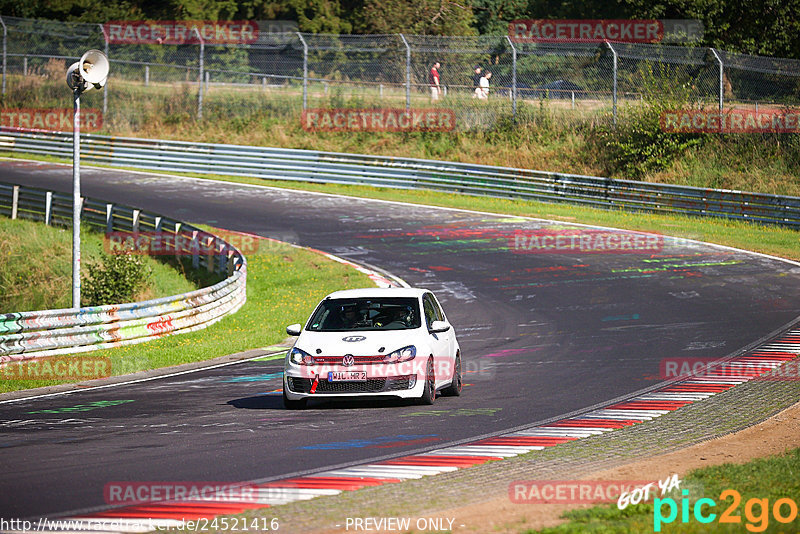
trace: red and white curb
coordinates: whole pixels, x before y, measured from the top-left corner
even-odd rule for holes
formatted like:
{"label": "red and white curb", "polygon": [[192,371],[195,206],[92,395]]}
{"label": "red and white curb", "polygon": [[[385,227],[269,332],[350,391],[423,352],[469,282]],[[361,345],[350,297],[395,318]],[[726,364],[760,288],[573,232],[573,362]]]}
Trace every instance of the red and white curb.
{"label": "red and white curb", "polygon": [[85,531],[146,532],[148,524],[163,528],[179,526],[182,521],[213,518],[217,516],[236,514],[253,509],[273,506],[375,486],[449,472],[519,455],[644,422],[725,391],[761,376],[764,369],[776,369],[787,362],[797,359],[800,354],[800,330],[793,330],[727,362],[724,372],[711,370],[705,374],[670,383],[650,392],[579,415],[519,431],[512,432],[463,444],[392,459],[317,473],[258,485],[257,495],[248,502],[226,502],[222,499],[197,502],[175,501],[123,507],[63,520],[80,522]]}

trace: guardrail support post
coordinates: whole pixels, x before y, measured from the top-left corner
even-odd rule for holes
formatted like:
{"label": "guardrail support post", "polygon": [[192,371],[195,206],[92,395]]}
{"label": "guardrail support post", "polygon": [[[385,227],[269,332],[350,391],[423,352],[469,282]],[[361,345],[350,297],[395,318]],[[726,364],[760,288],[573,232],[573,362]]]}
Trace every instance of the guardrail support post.
{"label": "guardrail support post", "polygon": [[308,85],[308,47],[306,42],[301,33],[297,31],[297,35],[303,47],[303,99],[302,106],[303,110],[307,109]]}
{"label": "guardrail support post", "polygon": [[140,217],[141,211],[138,209],[133,209],[132,212],[132,229],[133,233],[139,233]]}
{"label": "guardrail support post", "polygon": [[194,230],[192,233],[192,240],[191,244],[192,256],[192,265],[194,269],[199,268],[199,252],[198,231]]}
{"label": "guardrail support post", "polygon": [[12,197],[11,216],[12,221],[17,218],[18,211],[19,195],[19,186],[15,185],[12,189]]}
{"label": "guardrail support post", "polygon": [[106,207],[106,233],[109,234],[113,231],[113,204],[107,202]]}
{"label": "guardrail support post", "polygon": [[162,230],[162,217],[157,215],[154,219],[154,231],[157,232],[161,232]]}
{"label": "guardrail support post", "polygon": [[612,53],[613,67],[613,77],[612,100],[613,127],[617,127],[617,86],[618,64],[618,56],[616,51],[611,44],[606,40],[605,43]]}
{"label": "guardrail support post", "polygon": [[718,94],[718,108],[720,113],[724,112],[723,111],[724,103],[724,65],[722,59],[713,47],[709,49],[714,56],[718,64],[718,75],[719,79]]}
{"label": "guardrail support post", "polygon": [[401,33],[399,35],[403,42],[406,48],[406,110],[410,109],[410,99],[411,57],[411,49],[409,44],[404,35]]}
{"label": "guardrail support post", "polygon": [[175,259],[178,260],[180,259],[180,248],[179,244],[180,234],[181,223],[177,221],[174,225],[174,237],[173,244],[175,255]]}
{"label": "guardrail support post", "polygon": [[215,251],[220,248],[215,257],[215,269],[217,273],[221,273],[225,270],[226,266],[227,253],[227,249],[226,245],[220,244],[218,239],[215,238]]}
{"label": "guardrail support post", "polygon": [[52,210],[52,192],[47,190],[45,197],[45,210],[44,221],[46,226],[49,226],[51,224]]}
{"label": "guardrail support post", "polygon": [[512,104],[512,118],[516,121],[517,107],[517,50],[508,35],[506,35],[506,39],[510,46],[512,51],[512,86],[511,90]]}

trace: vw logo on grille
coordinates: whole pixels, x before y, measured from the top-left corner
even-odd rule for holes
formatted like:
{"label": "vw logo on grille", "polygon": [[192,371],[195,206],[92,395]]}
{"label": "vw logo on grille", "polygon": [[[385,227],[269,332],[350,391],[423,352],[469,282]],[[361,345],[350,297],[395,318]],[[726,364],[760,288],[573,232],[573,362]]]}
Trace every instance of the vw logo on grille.
{"label": "vw logo on grille", "polygon": [[367,338],[364,336],[349,336],[342,338],[343,341],[348,342],[358,342],[363,341]]}
{"label": "vw logo on grille", "polygon": [[347,367],[352,366],[355,364],[355,360],[353,355],[349,354],[343,357],[342,361],[342,365]]}

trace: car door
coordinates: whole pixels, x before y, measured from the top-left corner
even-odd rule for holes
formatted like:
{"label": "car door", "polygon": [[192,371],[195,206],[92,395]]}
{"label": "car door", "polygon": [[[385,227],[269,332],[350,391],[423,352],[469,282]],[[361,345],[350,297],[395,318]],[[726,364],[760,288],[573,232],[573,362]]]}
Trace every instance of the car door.
{"label": "car door", "polygon": [[428,329],[429,342],[434,356],[434,365],[437,387],[452,376],[454,362],[452,356],[451,348],[453,337],[452,328],[445,332],[441,332],[435,333],[431,332],[431,326],[434,321],[444,321],[445,319],[440,307],[431,293],[426,293],[423,297],[423,312],[425,316],[426,325]]}

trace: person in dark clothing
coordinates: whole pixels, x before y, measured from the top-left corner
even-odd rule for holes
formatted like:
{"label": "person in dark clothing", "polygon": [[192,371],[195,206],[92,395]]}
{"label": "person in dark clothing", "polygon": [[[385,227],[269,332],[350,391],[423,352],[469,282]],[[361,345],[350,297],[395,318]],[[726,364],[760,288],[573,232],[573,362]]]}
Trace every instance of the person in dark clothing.
{"label": "person in dark clothing", "polygon": [[473,84],[473,92],[477,89],[479,88],[479,83],[480,79],[482,76],[482,68],[478,65],[474,66],[474,71],[472,76]]}

